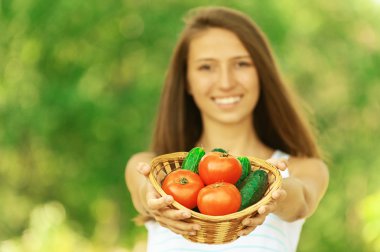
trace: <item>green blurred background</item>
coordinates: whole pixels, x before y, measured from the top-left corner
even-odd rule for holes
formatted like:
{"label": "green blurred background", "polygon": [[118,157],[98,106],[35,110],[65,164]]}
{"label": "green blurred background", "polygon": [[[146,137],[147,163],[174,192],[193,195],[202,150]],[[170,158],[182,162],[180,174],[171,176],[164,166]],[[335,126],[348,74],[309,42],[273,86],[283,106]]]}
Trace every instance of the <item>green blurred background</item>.
{"label": "green blurred background", "polygon": [[162,83],[171,52],[182,26],[182,17],[189,8],[207,4],[229,6],[244,11],[255,19],[267,35],[272,44],[280,67],[286,79],[306,101],[320,133],[320,142],[327,154],[331,177],[329,189],[318,210],[305,224],[298,251],[380,251],[380,144],[380,0],[361,0],[261,1],[257,0],[223,1],[186,0],[182,1],[114,0],[106,1],[48,0],[0,0],[0,251],[131,251],[139,241],[146,238],[145,228],[134,225],[132,219],[136,214],[124,181],[124,168],[127,160],[133,153],[147,149]]}

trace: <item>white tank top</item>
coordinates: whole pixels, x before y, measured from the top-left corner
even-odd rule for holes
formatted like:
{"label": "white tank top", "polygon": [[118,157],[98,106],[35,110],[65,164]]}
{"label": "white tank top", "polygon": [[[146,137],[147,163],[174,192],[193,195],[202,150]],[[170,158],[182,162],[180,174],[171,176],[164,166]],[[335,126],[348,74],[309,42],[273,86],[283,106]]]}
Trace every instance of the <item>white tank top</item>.
{"label": "white tank top", "polygon": [[[246,236],[243,236],[232,242],[224,244],[215,244],[215,245],[192,242],[173,232],[168,229],[163,227],[154,221],[149,221],[145,223],[145,225],[148,231],[147,244],[147,252],[209,252],[213,251],[224,252],[246,252],[250,251],[261,252],[292,252],[296,251],[301,231],[305,219],[303,219],[292,222],[286,222],[273,214],[269,214],[266,218],[264,223],[256,228],[253,232]],[[284,158],[288,159],[289,155],[278,150],[276,150],[271,158]],[[288,170],[282,171],[281,172],[282,177],[285,178],[289,176]]]}

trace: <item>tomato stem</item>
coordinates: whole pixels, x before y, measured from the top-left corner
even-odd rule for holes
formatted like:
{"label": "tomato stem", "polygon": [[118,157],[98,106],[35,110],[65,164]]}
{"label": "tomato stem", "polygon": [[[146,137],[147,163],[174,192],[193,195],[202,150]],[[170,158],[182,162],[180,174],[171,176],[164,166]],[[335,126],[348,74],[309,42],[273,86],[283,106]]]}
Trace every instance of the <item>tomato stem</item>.
{"label": "tomato stem", "polygon": [[221,155],[219,156],[224,157],[228,157],[230,155],[227,153],[221,153]]}
{"label": "tomato stem", "polygon": [[223,186],[223,182],[218,182],[213,184],[212,185],[213,188],[218,188]]}
{"label": "tomato stem", "polygon": [[182,177],[179,179],[179,183],[183,185],[183,184],[187,184],[189,182],[187,178],[186,177]]}

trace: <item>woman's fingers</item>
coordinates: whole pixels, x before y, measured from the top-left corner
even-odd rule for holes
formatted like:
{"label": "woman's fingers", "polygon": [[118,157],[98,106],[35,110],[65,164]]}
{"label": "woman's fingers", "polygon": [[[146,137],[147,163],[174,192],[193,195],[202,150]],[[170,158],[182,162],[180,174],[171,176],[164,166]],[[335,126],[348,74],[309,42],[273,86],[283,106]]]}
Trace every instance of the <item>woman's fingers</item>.
{"label": "woman's fingers", "polygon": [[155,211],[159,211],[161,216],[162,214],[164,217],[176,220],[181,220],[186,219],[191,217],[191,215],[190,211],[186,211],[171,209],[173,208],[168,208],[174,201],[173,197],[169,195],[167,195],[163,197],[158,193],[150,183],[148,183],[147,188],[147,203],[150,210]]}
{"label": "woman's fingers", "polygon": [[255,217],[251,218],[245,218],[242,223],[245,227],[238,233],[239,236],[243,236],[247,235],[253,231],[257,226],[261,225],[265,221],[266,215],[267,214],[260,215],[262,214],[257,214]]}
{"label": "woman's fingers", "polygon": [[196,231],[191,229],[189,230],[185,230],[179,229],[175,227],[170,226],[164,223],[160,223],[159,221],[159,224],[163,226],[164,227],[165,227],[178,234],[183,235],[195,235],[196,233]]}
{"label": "woman's fingers", "polygon": [[245,236],[252,232],[257,226],[249,226],[245,228],[240,231],[239,230],[238,236]]}
{"label": "woman's fingers", "polygon": [[196,231],[200,230],[200,226],[197,224],[192,224],[179,220],[175,220],[168,218],[165,217],[163,213],[162,215],[156,216],[156,221],[160,223],[161,225],[169,228],[177,233],[185,234],[189,234]]}
{"label": "woman's fingers", "polygon": [[[159,209],[167,207],[173,203],[173,197],[169,195],[166,195],[168,196],[157,198],[152,198],[154,197],[148,198],[147,199],[147,203],[148,207],[152,210],[159,210]],[[149,192],[148,195],[150,194]]]}
{"label": "woman's fingers", "polygon": [[185,211],[174,209],[168,209],[166,210],[161,212],[161,216],[162,215],[168,218],[175,220],[182,220],[187,219],[191,217],[191,213],[189,211]]}
{"label": "woman's fingers", "polygon": [[159,210],[159,209],[167,207],[172,204],[174,200],[172,196],[168,195],[167,195],[163,197],[157,192],[153,186],[153,185],[148,182],[146,186],[147,186],[146,198],[147,202],[147,206],[148,206],[150,210]]}
{"label": "woman's fingers", "polygon": [[286,198],[286,191],[282,189],[278,189],[272,193],[272,197],[273,201],[272,201],[268,204],[262,206],[258,209],[258,213],[253,217],[249,217],[244,219],[241,223],[246,227],[237,234],[240,236],[248,235],[251,232],[258,226],[263,224],[267,215],[275,211],[276,211],[278,202]]}
{"label": "woman's fingers", "polygon": [[279,190],[275,190],[272,194],[272,199],[274,199],[276,201],[280,201],[284,200],[287,196],[287,194],[285,190],[283,189],[277,189]]}
{"label": "woman's fingers", "polygon": [[257,215],[253,218],[245,218],[242,223],[245,226],[250,226],[255,227],[260,225],[263,224],[264,221],[266,216],[264,216],[259,214]]}
{"label": "woman's fingers", "polygon": [[275,166],[279,169],[283,171],[287,169],[288,165],[288,160],[286,158],[274,159],[273,158],[265,160]]}
{"label": "woman's fingers", "polygon": [[278,206],[278,202],[279,202],[285,199],[287,195],[286,191],[282,189],[277,189],[279,190],[275,190],[272,194],[272,198],[273,200],[269,203],[260,207],[257,212],[261,215],[268,215],[268,214],[276,211]]}
{"label": "woman's fingers", "polygon": [[258,209],[258,213],[265,216],[269,214],[270,213],[274,212],[277,208],[277,202],[273,202],[264,206],[262,206]]}

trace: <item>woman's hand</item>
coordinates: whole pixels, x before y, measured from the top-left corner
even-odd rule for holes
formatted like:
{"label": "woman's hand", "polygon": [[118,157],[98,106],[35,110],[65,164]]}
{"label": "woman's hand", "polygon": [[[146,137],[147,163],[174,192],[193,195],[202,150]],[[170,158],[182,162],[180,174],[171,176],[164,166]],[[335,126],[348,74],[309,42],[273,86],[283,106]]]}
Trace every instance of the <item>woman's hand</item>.
{"label": "woman's hand", "polygon": [[[280,188],[273,192],[271,196],[272,200],[266,205],[261,206],[258,210],[258,213],[254,217],[250,217],[243,219],[242,223],[245,227],[238,234],[239,236],[243,236],[247,235],[253,231],[258,226],[264,223],[266,216],[271,213],[275,212],[278,208],[278,203],[285,199],[287,194],[285,190]],[[267,161],[274,165],[279,169],[283,171],[287,168],[287,159],[268,159]]]}
{"label": "woman's hand", "polygon": [[186,211],[174,209],[170,207],[174,200],[172,196],[168,195],[163,197],[155,190],[153,186],[150,182],[148,178],[151,167],[145,163],[140,163],[137,168],[139,172],[147,178],[146,188],[145,193],[146,191],[147,210],[149,215],[153,217],[160,225],[165,227],[180,235],[195,235],[196,231],[200,229],[200,226],[197,224],[192,224],[182,221],[191,217],[190,211]]}

